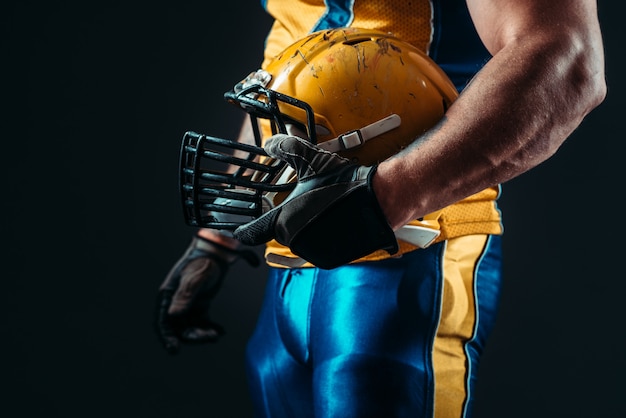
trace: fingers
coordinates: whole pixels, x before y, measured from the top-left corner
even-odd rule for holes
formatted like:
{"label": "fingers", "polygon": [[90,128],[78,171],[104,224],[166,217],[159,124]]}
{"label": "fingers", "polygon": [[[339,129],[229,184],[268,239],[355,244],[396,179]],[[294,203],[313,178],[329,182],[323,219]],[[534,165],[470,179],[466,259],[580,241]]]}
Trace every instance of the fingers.
{"label": "fingers", "polygon": [[173,315],[169,313],[169,307],[172,302],[172,291],[163,290],[158,293],[155,320],[155,329],[160,342],[164,349],[170,354],[177,354],[180,350],[182,343],[205,343],[216,342],[225,332],[223,327],[207,318],[200,316],[183,314]]}
{"label": "fingers", "polygon": [[161,286],[157,296],[154,324],[158,338],[165,350],[172,354],[178,353],[183,343],[200,343],[217,341],[220,336],[224,334],[224,328],[210,320],[210,303],[220,287],[229,265],[237,259],[239,252],[211,242],[206,242],[200,239],[193,239],[186,252],[170,271]]}
{"label": "fingers", "polygon": [[332,170],[349,163],[349,160],[329,151],[323,150],[305,139],[299,137],[282,134],[276,134],[267,140],[264,147],[267,153],[271,156],[287,162],[296,172],[299,179],[303,179],[326,171]]}
{"label": "fingers", "polygon": [[168,290],[161,290],[158,294],[156,307],[155,320],[154,324],[156,333],[162,345],[169,354],[176,354],[179,350],[180,342],[168,312],[172,297],[172,292]]}

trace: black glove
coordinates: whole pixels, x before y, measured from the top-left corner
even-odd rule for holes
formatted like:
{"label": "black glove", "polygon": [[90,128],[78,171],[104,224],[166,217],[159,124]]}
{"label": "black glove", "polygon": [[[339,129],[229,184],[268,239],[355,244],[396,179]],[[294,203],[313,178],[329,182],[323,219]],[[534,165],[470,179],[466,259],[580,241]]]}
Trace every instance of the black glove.
{"label": "black glove", "polygon": [[350,262],[382,248],[392,254],[398,251],[397,240],[379,205],[371,185],[371,180],[376,168],[352,164],[349,160],[324,150],[299,137],[277,134],[266,141],[265,149],[270,156],[287,162],[297,173],[298,183],[286,200],[278,206],[256,219],[234,230],[234,236],[244,244],[257,245],[275,238],[280,243],[289,247],[293,253],[321,268],[330,269]]}
{"label": "black glove", "polygon": [[229,267],[233,263],[241,256],[253,266],[257,266],[259,261],[255,254],[250,251],[235,250],[199,237],[194,237],[186,251],[169,272],[159,289],[157,301],[155,324],[157,334],[164,348],[172,354],[178,353],[181,342],[195,343],[216,341],[224,333],[224,329],[218,324],[212,321],[209,314],[210,304],[220,288]]}

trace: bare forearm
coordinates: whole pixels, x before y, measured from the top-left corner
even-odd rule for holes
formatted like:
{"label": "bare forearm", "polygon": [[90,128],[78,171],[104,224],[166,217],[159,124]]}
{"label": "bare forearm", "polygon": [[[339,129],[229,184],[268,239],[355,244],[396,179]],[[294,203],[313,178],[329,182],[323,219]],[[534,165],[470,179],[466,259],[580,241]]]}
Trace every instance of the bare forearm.
{"label": "bare forearm", "polygon": [[401,154],[380,164],[374,183],[375,190],[393,228],[397,228],[410,220],[446,206],[483,189],[509,180],[534,167],[552,156],[590,110],[600,103],[605,93],[602,48],[599,35],[583,36],[575,33],[568,39],[550,34],[539,34],[507,43],[481,71],[449,110],[442,123]]}

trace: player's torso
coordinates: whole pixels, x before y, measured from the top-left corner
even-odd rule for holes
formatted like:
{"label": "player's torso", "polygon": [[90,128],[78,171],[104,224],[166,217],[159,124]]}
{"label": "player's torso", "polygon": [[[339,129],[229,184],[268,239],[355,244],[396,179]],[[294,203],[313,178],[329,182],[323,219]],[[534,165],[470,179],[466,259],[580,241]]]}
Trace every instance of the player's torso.
{"label": "player's torso", "polygon": [[[390,32],[399,38],[414,45],[428,54],[447,74],[460,92],[490,57],[482,44],[474,28],[464,0],[262,0],[262,4],[275,20],[266,42],[264,67],[286,47],[314,31],[348,26]],[[437,224],[441,233],[438,240],[473,234],[502,234],[501,218],[496,203],[500,187],[495,186],[484,190],[444,209],[433,216],[432,222]],[[293,260],[294,256],[289,249],[272,240],[266,248],[266,257],[269,264],[279,267],[289,265],[286,260]],[[378,251],[358,261],[385,259],[390,256],[384,251]],[[400,239],[400,253],[416,250],[415,246]]]}

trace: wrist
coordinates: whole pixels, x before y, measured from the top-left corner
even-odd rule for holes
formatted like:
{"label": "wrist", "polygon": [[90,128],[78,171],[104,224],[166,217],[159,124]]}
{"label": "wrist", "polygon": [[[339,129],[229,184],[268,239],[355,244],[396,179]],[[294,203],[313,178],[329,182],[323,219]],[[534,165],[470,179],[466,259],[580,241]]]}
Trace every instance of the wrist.
{"label": "wrist", "polygon": [[243,250],[239,249],[240,243],[238,240],[222,234],[215,230],[204,228],[198,231],[194,240],[196,246],[204,251],[207,251],[213,254],[221,254],[221,257],[229,263],[233,263],[238,257],[242,257],[247,262],[254,267],[258,266],[260,262],[256,254],[250,250]]}
{"label": "wrist", "polygon": [[402,182],[398,180],[402,178],[399,172],[387,161],[380,163],[372,179],[372,187],[377,200],[390,226],[394,231],[399,229],[413,219],[414,219],[413,212],[408,204],[410,200],[406,195],[407,191],[402,186]]}
{"label": "wrist", "polygon": [[239,241],[231,237],[224,235],[220,233],[216,230],[205,228],[201,228],[203,229],[198,230],[197,235],[198,237],[226,247],[232,249],[237,249],[239,246]]}

